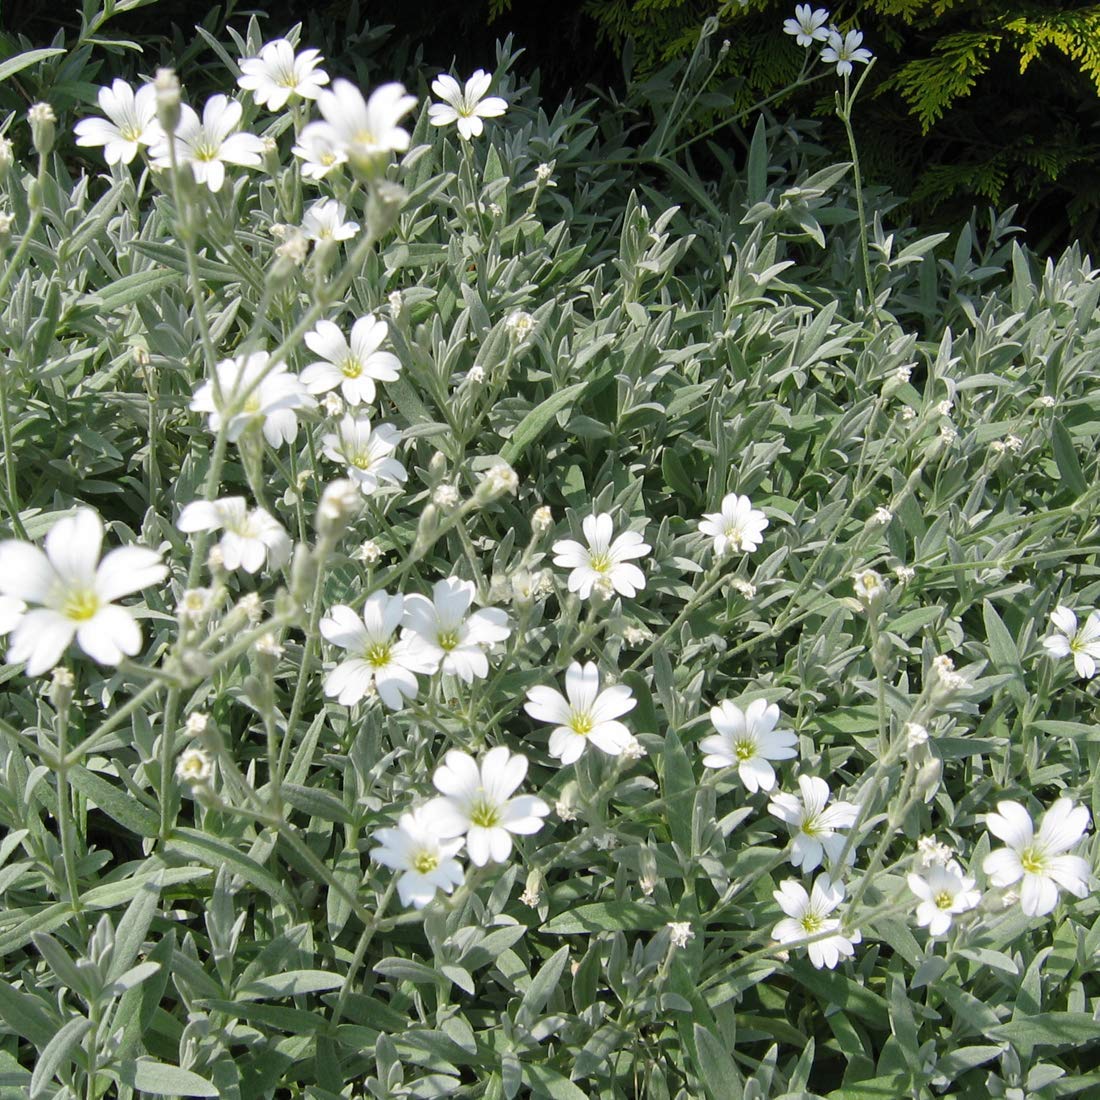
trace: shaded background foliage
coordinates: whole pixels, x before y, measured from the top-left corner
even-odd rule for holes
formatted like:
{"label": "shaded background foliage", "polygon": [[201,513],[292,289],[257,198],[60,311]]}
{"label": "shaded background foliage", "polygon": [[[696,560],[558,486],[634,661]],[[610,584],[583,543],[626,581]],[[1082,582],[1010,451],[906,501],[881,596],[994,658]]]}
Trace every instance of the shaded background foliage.
{"label": "shaded background foliage", "polygon": [[[1100,96],[1100,6],[1090,0],[1035,0],[1026,4],[986,0],[844,0],[831,6],[838,23],[861,27],[878,61],[855,121],[868,180],[905,197],[907,212],[933,228],[955,228],[976,207],[1018,205],[1016,217],[1039,252],[1056,251],[1077,238],[1093,249],[1100,219]],[[467,72],[492,60],[495,40],[510,31],[526,53],[524,71],[538,71],[534,87],[552,103],[591,84],[620,93],[628,75],[646,75],[690,54],[715,3],[695,0],[566,0],[552,9],[510,0],[372,0],[371,4],[329,0],[308,9],[286,0],[210,5],[208,0],[162,0],[114,19],[112,29],[144,45],[147,69],[157,61],[181,66],[207,48],[191,29],[199,21],[215,32],[256,12],[273,35],[302,20],[309,40],[322,46],[336,68],[360,75],[384,40],[389,72],[413,63]],[[794,6],[786,0],[729,0],[719,6],[719,36],[731,44],[713,85],[744,108],[775,93],[797,76],[804,54],[780,28]],[[15,33],[39,46],[77,28],[76,14],[39,0],[9,0],[0,13],[0,51],[16,53]],[[845,143],[833,112],[833,80],[801,88],[775,105],[777,112],[824,119],[823,143],[840,153]],[[0,90],[0,106],[11,111],[24,107],[34,89],[18,84]],[[715,123],[705,96],[696,106],[699,129]],[[729,131],[716,140],[748,155]],[[87,84],[75,96],[89,98]]]}

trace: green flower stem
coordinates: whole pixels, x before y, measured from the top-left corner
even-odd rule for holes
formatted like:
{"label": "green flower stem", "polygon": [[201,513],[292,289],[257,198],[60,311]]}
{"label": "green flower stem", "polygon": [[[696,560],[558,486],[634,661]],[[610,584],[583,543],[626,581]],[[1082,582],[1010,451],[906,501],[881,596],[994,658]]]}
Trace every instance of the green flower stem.
{"label": "green flower stem", "polygon": [[711,595],[718,589],[726,578],[723,570],[724,560],[719,557],[705,575],[701,588],[691,597],[671,624],[652,640],[639,656],[634,659],[625,671],[632,671],[644,663],[689,616],[695,610]]}
{"label": "green flower stem", "polygon": [[0,367],[0,440],[3,444],[5,484],[5,502],[15,535],[24,540],[30,539],[21,519],[16,474],[16,458],[13,444],[7,383],[9,366],[6,360]]}
{"label": "green flower stem", "polygon": [[301,665],[298,671],[296,686],[277,759],[276,766],[271,776],[271,805],[278,812],[281,807],[281,787],[289,761],[289,757],[295,729],[300,718],[318,649],[319,625],[322,608],[322,598],[326,566],[333,548],[333,539],[324,536],[319,542],[315,554],[316,575],[314,581]]}
{"label": "green flower stem", "polygon": [[57,792],[58,824],[66,884],[70,903],[75,913],[81,910],[79,885],[74,848],[74,823],[72,817],[72,795],[68,777],[69,767],[65,761],[67,752],[70,704],[70,692],[66,688],[56,714],[55,729],[59,765],[55,769],[57,781]]}
{"label": "green flower stem", "polygon": [[851,152],[861,255],[867,300],[866,305],[872,323],[877,329],[879,322],[875,302],[874,285],[870,262],[868,232],[864,202],[858,149],[851,123],[852,110],[858,94],[874,63],[874,58],[865,68],[853,91],[850,87],[849,74],[844,75],[844,90],[842,103],[839,94],[836,112],[844,126]]}
{"label": "green flower stem", "polygon": [[364,927],[347,970],[329,1025],[330,1031],[334,1032],[342,1017],[356,978],[372,939],[382,923],[382,919],[395,891],[397,878],[395,873],[390,879],[377,905],[374,916]]}

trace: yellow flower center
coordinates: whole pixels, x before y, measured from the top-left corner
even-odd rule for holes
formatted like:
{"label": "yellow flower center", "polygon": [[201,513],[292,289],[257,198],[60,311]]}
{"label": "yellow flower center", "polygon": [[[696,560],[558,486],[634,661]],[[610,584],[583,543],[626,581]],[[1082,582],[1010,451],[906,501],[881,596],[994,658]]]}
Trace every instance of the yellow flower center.
{"label": "yellow flower center", "polygon": [[486,828],[492,828],[499,825],[501,818],[500,810],[485,799],[475,802],[471,810],[470,819],[472,824],[478,826]]}
{"label": "yellow flower center", "polygon": [[812,912],[808,912],[802,916],[800,923],[807,936],[811,936],[816,934],[822,930],[824,922],[822,917],[816,913]]}
{"label": "yellow flower center", "polygon": [[250,414],[257,414],[260,410],[260,398],[258,393],[253,393],[247,397],[243,406],[243,412]]}
{"label": "yellow flower center", "polygon": [[427,874],[437,869],[439,865],[439,857],[432,852],[422,851],[413,858],[412,865],[414,870],[421,874]]}
{"label": "yellow flower center", "polygon": [[438,635],[437,642],[438,646],[442,649],[449,652],[456,648],[460,640],[458,630],[451,630],[442,632]]}
{"label": "yellow flower center", "polygon": [[591,569],[599,573],[605,573],[609,571],[613,563],[610,557],[607,553],[591,554],[589,564]]}
{"label": "yellow flower center", "polygon": [[206,142],[200,142],[193,147],[193,156],[195,160],[207,162],[213,161],[219,159],[220,147]]}
{"label": "yellow flower center", "polygon": [[1031,874],[1039,874],[1043,872],[1045,868],[1045,863],[1042,851],[1034,847],[1028,847],[1020,855],[1020,859],[1021,865],[1026,873]]}
{"label": "yellow flower center", "polygon": [[936,894],[933,899],[935,904],[939,909],[944,910],[950,909],[953,903],[953,898],[951,892],[944,890]]}
{"label": "yellow flower center", "polygon": [[821,834],[822,830],[818,822],[817,815],[811,815],[804,820],[800,827],[802,833],[810,837],[815,837]]}
{"label": "yellow flower center", "polygon": [[587,736],[591,731],[594,725],[591,715],[587,713],[578,713],[574,712],[571,718],[570,727],[575,733],[581,736]]}
{"label": "yellow flower center", "polygon": [[100,606],[100,600],[93,590],[71,593],[66,600],[63,609],[65,616],[72,620],[81,621],[86,621],[94,617]]}
{"label": "yellow flower center", "polygon": [[353,355],[349,355],[340,363],[340,369],[344,376],[350,379],[358,378],[362,373],[363,367],[359,360]]}
{"label": "yellow flower center", "polygon": [[739,761],[746,761],[752,759],[756,754],[756,745],[754,741],[745,739],[735,742],[734,747],[734,753]]}
{"label": "yellow flower center", "polygon": [[357,469],[368,470],[373,463],[373,459],[368,450],[357,450],[346,455],[347,459],[349,463]]}
{"label": "yellow flower center", "polygon": [[390,661],[392,647],[390,643],[373,643],[365,650],[364,659],[375,668],[385,667]]}
{"label": "yellow flower center", "polygon": [[325,152],[319,155],[319,163],[325,166],[331,166],[336,163],[336,155],[331,152]]}
{"label": "yellow flower center", "polygon": [[120,133],[123,139],[130,142],[137,142],[140,138],[142,132],[140,128],[132,124],[128,124],[120,127]]}

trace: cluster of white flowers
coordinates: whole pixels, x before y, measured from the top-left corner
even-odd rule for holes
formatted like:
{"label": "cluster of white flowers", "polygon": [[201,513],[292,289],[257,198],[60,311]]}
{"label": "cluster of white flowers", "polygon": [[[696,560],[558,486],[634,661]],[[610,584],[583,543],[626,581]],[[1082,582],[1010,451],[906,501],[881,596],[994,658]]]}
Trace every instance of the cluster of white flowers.
{"label": "cluster of white flowers", "polygon": [[854,63],[867,64],[872,60],[872,52],[861,45],[863,40],[862,31],[850,30],[845,34],[829,23],[830,13],[825,8],[814,9],[810,3],[796,5],[794,16],[785,20],[783,28],[786,33],[795,37],[796,43],[803,48],[809,48],[816,42],[826,43],[820,55],[822,61],[828,64],[835,64],[837,75],[846,76],[852,74]]}
{"label": "cluster of white flowers", "polygon": [[480,764],[466,752],[451,749],[432,778],[439,796],[401,815],[396,828],[378,829],[372,836],[380,844],[369,853],[374,860],[401,873],[396,885],[401,903],[423,909],[439,890],[449,894],[464,881],[463,868],[455,857],[465,847],[471,862],[480,867],[490,862],[504,863],[511,854],[514,835],[531,835],[538,831],[551,808],[538,796],[514,794],[527,775],[528,759],[521,754],[513,754],[506,746],[497,746],[486,753]]}
{"label": "cluster of white flowers", "polygon": [[498,608],[484,608],[468,615],[476,590],[472,582],[449,577],[434,584],[432,599],[418,595],[392,595],[378,591],[368,598],[360,615],[347,605],[336,605],[320,623],[321,634],[332,644],[352,654],[327,674],[324,692],[350,707],[375,691],[385,705],[395,711],[418,694],[417,675],[431,675],[439,671],[468,683],[488,675],[488,652],[511,633],[506,614]]}

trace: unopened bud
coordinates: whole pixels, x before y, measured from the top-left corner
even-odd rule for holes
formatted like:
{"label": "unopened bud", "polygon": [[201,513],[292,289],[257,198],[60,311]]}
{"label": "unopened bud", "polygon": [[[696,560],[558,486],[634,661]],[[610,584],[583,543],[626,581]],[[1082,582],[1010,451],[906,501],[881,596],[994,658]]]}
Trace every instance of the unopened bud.
{"label": "unopened bud", "polygon": [[514,495],[518,489],[518,477],[512,467],[508,463],[500,462],[493,466],[484,476],[477,487],[475,498],[478,504],[484,505],[506,494]]}
{"label": "unopened bud", "polygon": [[53,148],[56,130],[56,116],[51,106],[43,101],[31,105],[27,116],[32,130],[32,142],[37,153],[42,157],[47,156]]}
{"label": "unopened bud", "polygon": [[362,503],[362,495],[355,483],[348,479],[338,479],[325,487],[318,508],[316,520],[318,532],[323,536],[337,534],[358,511]]}
{"label": "unopened bud", "polygon": [[377,240],[384,237],[396,222],[401,210],[408,198],[408,194],[404,188],[395,182],[383,179],[378,181],[371,187],[368,197],[366,215],[368,229]]}
{"label": "unopened bud", "polygon": [[155,75],[154,84],[156,99],[157,118],[165,134],[174,135],[180,118],[180,85],[175,71],[169,68],[158,68]]}

